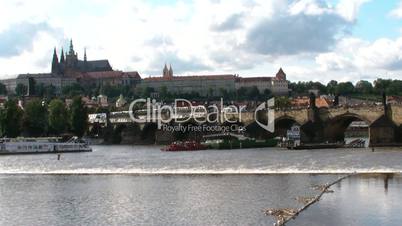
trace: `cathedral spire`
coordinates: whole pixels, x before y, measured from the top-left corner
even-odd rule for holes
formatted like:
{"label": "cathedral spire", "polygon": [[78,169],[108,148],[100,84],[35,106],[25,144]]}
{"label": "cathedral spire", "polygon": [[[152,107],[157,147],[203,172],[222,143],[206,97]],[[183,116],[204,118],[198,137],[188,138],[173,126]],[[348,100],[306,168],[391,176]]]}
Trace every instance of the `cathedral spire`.
{"label": "cathedral spire", "polygon": [[52,63],[51,72],[54,73],[58,73],[59,71],[59,64],[58,57],[56,51],[56,46],[54,49]]}
{"label": "cathedral spire", "polygon": [[163,77],[168,77],[169,72],[167,67],[166,62],[163,69]]}
{"label": "cathedral spire", "polygon": [[74,55],[75,54],[73,46],[73,42],[71,38],[70,40],[69,55]]}
{"label": "cathedral spire", "polygon": [[170,63],[169,72],[169,77],[173,77],[173,71],[172,66]]}
{"label": "cathedral spire", "polygon": [[60,59],[60,63],[64,63],[65,59],[64,55],[64,51],[62,47]]}

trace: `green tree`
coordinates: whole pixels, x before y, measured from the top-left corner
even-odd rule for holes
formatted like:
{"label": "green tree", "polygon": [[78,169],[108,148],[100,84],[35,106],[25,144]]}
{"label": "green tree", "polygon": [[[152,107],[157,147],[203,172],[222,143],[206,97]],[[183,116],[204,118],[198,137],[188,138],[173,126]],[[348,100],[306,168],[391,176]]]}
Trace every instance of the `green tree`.
{"label": "green tree", "polygon": [[369,82],[364,80],[360,80],[360,81],[356,83],[355,90],[361,94],[371,94],[373,91],[373,85]]}
{"label": "green tree", "polygon": [[245,100],[246,98],[247,88],[245,87],[241,87],[236,91],[237,95],[237,99],[240,100]]}
{"label": "green tree", "polygon": [[166,86],[161,86],[159,93],[159,96],[161,100],[167,100],[169,98],[169,94]]}
{"label": "green tree", "polygon": [[334,80],[331,80],[327,85],[327,92],[330,94],[334,94],[332,95],[337,94],[337,90],[338,82]]}
{"label": "green tree", "polygon": [[11,138],[19,136],[21,132],[23,113],[23,112],[17,105],[17,104],[15,100],[9,100],[4,103],[4,108],[0,110],[0,119],[1,135],[7,137],[11,137]]}
{"label": "green tree", "polygon": [[20,83],[18,84],[17,85],[15,89],[15,92],[17,96],[23,96],[27,94],[27,86],[23,85],[25,84]]}
{"label": "green tree", "polygon": [[87,109],[84,105],[83,100],[82,102],[81,97],[78,96],[73,98],[73,101],[70,108],[70,122],[72,131],[76,136],[81,137],[84,135],[88,125],[88,120]]}
{"label": "green tree", "polygon": [[387,87],[386,92],[387,95],[402,95],[402,81],[400,80],[393,80],[391,84]]}
{"label": "green tree", "polygon": [[141,97],[143,98],[147,98],[151,96],[151,93],[155,92],[155,89],[152,87],[144,87],[146,88],[140,91],[142,91],[141,93]]}
{"label": "green tree", "polygon": [[348,95],[354,93],[354,85],[350,82],[342,82],[338,84],[337,89],[337,93],[341,95]]}
{"label": "green tree", "polygon": [[23,130],[30,136],[42,136],[46,134],[47,133],[48,125],[47,110],[46,106],[44,106],[40,100],[32,100],[26,104],[24,111],[23,126]]}
{"label": "green tree", "polygon": [[260,97],[260,93],[257,87],[255,86],[248,88],[247,91],[246,95],[248,100],[258,100]]}
{"label": "green tree", "polygon": [[275,98],[275,107],[281,109],[285,109],[290,107],[291,106],[291,102],[289,98],[284,96],[280,97]]}
{"label": "green tree", "polygon": [[272,97],[272,91],[269,89],[264,89],[263,93],[264,97],[264,98],[268,98]]}
{"label": "green tree", "polygon": [[53,99],[50,103],[48,107],[49,113],[48,117],[49,131],[54,134],[58,135],[62,133],[67,129],[68,123],[68,113],[64,103],[59,99]]}

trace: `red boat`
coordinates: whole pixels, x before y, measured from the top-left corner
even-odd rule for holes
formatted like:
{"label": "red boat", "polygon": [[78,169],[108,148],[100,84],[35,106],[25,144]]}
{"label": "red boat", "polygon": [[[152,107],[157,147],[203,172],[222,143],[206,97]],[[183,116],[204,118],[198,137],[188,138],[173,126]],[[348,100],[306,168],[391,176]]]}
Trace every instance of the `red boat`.
{"label": "red boat", "polygon": [[185,142],[175,142],[160,150],[165,151],[173,152],[178,151],[193,151],[204,150],[208,148],[206,146],[194,141],[187,141]]}

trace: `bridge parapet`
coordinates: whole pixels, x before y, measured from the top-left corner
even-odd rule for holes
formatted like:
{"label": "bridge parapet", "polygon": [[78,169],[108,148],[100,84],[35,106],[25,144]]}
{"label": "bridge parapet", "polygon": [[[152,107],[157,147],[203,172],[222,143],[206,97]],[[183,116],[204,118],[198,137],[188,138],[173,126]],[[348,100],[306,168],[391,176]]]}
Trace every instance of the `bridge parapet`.
{"label": "bridge parapet", "polygon": [[352,115],[356,115],[356,117],[369,123],[373,122],[377,119],[384,114],[384,108],[381,106],[352,106],[354,107],[346,106],[342,106],[344,107],[329,108],[328,110],[329,114],[329,118],[332,119],[342,115],[350,114]]}
{"label": "bridge parapet", "polygon": [[277,120],[283,118],[290,118],[294,120],[299,124],[301,125],[305,124],[308,120],[308,108],[302,108],[298,109],[275,110],[275,119]]}

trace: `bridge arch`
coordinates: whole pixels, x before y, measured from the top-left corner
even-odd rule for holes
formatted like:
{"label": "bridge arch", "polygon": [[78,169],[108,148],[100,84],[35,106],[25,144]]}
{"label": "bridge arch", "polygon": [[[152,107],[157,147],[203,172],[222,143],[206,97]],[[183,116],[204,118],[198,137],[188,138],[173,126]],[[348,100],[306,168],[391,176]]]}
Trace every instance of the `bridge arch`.
{"label": "bridge arch", "polygon": [[[365,122],[365,123],[369,126],[372,122],[363,116],[358,114],[348,112],[346,113],[345,113],[329,119],[329,120],[326,124],[324,131],[324,136],[328,141],[333,142],[339,142],[344,141],[345,137],[345,132],[352,122],[359,121]],[[367,128],[368,131],[368,126]]]}
{"label": "bridge arch", "polygon": [[274,135],[277,137],[286,137],[287,133],[287,132],[293,125],[297,125],[301,126],[301,124],[294,118],[290,116],[285,115],[275,119],[275,128]]}

